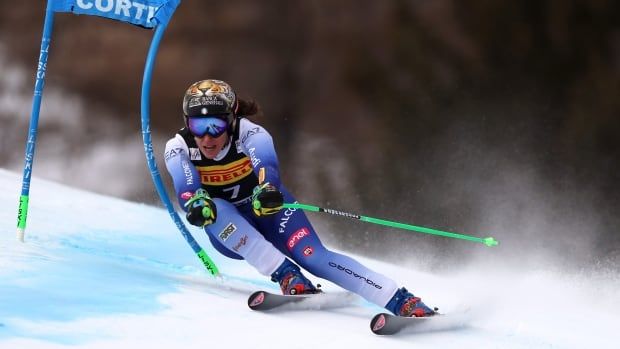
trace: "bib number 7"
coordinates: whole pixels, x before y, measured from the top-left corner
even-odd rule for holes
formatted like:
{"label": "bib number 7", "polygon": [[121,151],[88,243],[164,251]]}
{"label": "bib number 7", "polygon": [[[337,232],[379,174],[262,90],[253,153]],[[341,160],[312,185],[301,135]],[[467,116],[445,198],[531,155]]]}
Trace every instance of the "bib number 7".
{"label": "bib number 7", "polygon": [[230,197],[230,199],[234,199],[238,197],[239,192],[240,188],[240,185],[235,185],[235,186],[221,190],[224,192],[228,192],[232,191],[232,193]]}

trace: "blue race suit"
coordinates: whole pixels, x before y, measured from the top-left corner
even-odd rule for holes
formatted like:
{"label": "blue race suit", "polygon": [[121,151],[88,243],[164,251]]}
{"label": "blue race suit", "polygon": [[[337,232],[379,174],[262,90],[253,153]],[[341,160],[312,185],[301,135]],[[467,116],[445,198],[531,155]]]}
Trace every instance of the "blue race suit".
{"label": "blue race suit", "polygon": [[166,143],[165,158],[166,166],[172,178],[177,197],[182,207],[198,188],[205,188],[215,203],[217,210],[217,217],[214,223],[204,228],[215,248],[227,257],[245,260],[262,274],[268,276],[276,270],[287,256],[315,276],[326,279],[382,307],[386,305],[398,288],[395,281],[364,266],[352,258],[326,249],[303,211],[299,209],[284,209],[273,215],[258,217],[252,212],[251,198],[253,188],[260,182],[269,182],[283,193],[285,202],[295,202],[294,198],[281,183],[278,162],[272,138],[264,128],[245,118],[237,118],[229,142],[214,159],[206,159],[202,154],[194,138],[185,127]]}

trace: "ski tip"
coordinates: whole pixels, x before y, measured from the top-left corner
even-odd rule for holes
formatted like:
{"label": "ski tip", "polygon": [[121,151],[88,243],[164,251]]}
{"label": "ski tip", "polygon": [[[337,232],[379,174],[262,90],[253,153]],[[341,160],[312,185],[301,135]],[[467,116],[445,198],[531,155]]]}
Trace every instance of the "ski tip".
{"label": "ski tip", "polygon": [[255,291],[248,299],[248,305],[251,309],[255,309],[263,303],[265,299],[265,292],[263,291]]}
{"label": "ski tip", "polygon": [[385,313],[379,313],[374,316],[370,323],[370,327],[372,332],[376,334],[380,335],[384,334],[382,330],[385,327],[386,323],[386,316],[390,316],[389,314]]}

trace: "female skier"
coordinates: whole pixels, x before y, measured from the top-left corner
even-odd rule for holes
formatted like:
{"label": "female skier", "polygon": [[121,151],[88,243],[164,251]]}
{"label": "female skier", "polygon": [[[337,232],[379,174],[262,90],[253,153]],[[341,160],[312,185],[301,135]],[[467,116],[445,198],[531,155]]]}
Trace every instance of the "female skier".
{"label": "female skier", "polygon": [[183,112],[185,124],[166,145],[165,152],[166,167],[171,176],[179,203],[185,209],[188,222],[204,229],[214,247],[225,256],[246,261],[260,273],[279,283],[283,294],[301,294],[318,292],[317,288],[301,273],[299,266],[316,276],[328,280],[400,316],[430,316],[436,313],[403,287],[399,288],[395,281],[366,267],[350,257],[326,249],[303,211],[294,209],[283,209],[283,202],[295,202],[294,198],[281,182],[277,158],[272,138],[264,128],[246,118],[257,113],[257,104],[237,98],[233,88],[223,81],[210,79],[196,82],[187,89],[183,99]]}

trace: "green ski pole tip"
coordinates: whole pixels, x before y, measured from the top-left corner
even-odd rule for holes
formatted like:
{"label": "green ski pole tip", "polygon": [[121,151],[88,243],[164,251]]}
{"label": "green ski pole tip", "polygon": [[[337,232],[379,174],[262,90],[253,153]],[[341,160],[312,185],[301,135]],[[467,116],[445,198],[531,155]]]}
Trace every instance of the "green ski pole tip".
{"label": "green ski pole tip", "polygon": [[490,247],[493,246],[495,246],[499,244],[498,240],[497,242],[493,237],[488,237],[483,239],[484,244]]}

